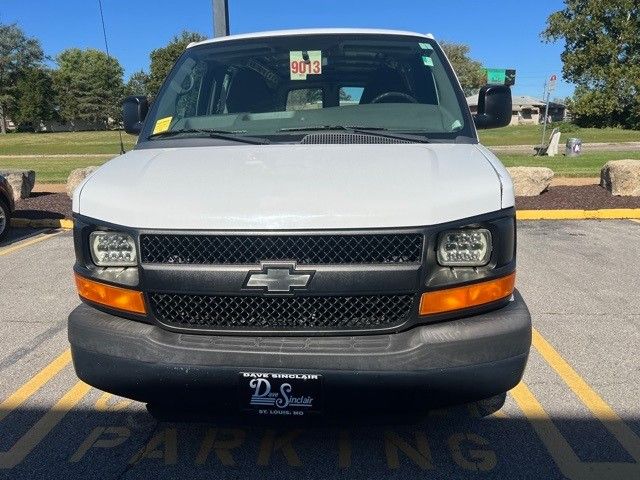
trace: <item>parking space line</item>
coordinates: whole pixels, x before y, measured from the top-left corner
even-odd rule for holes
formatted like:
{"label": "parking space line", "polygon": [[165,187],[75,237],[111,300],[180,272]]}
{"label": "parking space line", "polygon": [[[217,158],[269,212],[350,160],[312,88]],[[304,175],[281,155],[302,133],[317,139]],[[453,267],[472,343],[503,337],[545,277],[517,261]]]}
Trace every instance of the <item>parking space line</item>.
{"label": "parking space line", "polygon": [[120,411],[126,409],[134,400],[124,398],[120,399],[115,403],[110,403],[110,399],[115,396],[114,395],[105,391],[97,401],[96,401],[94,406],[96,411],[101,412],[113,411],[111,412]]}
{"label": "parking space line", "polygon": [[0,404],[0,422],[10,413],[27,400],[66,366],[71,362],[71,351],[68,349],[55,359],[36,374]]}
{"label": "parking space line", "polygon": [[617,440],[637,463],[615,462],[597,462],[581,461],[536,397],[523,380],[510,393],[564,476],[573,479],[630,478],[640,478],[640,461],[638,457],[640,450],[640,440],[637,436],[615,412],[584,380],[537,330],[533,329],[533,345],[543,358],[590,411]]}
{"label": "parking space line", "polygon": [[0,256],[6,255],[22,249],[32,245],[54,237],[64,232],[65,231],[61,231],[53,233],[47,234],[44,233],[37,237],[32,239],[19,242],[15,245],[7,247],[0,249]]}
{"label": "parking space line", "polygon": [[534,346],[545,360],[557,373],[582,402],[591,412],[609,431],[636,461],[640,463],[640,439],[627,425],[620,417],[582,378],[539,332],[534,329],[532,338]]}
{"label": "parking space line", "polygon": [[90,386],[79,380],[68,392],[25,433],[7,452],[0,452],[0,469],[10,469],[21,463],[24,459],[44,438],[62,419],[91,389]]}
{"label": "parking space line", "polygon": [[558,467],[562,473],[570,478],[575,478],[576,471],[574,467],[579,463],[579,459],[573,450],[529,388],[523,380],[510,393],[553,458]]}

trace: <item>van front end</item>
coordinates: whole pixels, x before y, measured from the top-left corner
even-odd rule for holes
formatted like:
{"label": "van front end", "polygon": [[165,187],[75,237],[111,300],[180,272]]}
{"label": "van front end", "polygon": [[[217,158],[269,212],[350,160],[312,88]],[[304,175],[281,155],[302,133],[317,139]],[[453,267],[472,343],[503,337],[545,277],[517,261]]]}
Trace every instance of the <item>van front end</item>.
{"label": "van front end", "polygon": [[472,117],[450,63],[433,37],[414,33],[370,30],[311,30],[232,36],[188,46],[151,105],[145,97],[128,97],[122,110],[126,131],[140,135],[135,149],[99,167],[74,193],[75,278],[82,304],[69,315],[69,336],[76,373],[84,382],[114,394],[173,409],[194,405],[227,412],[298,416],[338,411],[423,409],[499,396],[521,381],[531,342],[531,318],[516,288],[516,230],[513,185],[500,160],[479,144],[476,129],[506,125],[512,113],[509,86],[486,85],[479,93],[478,114]]}
{"label": "van front end", "polygon": [[[187,404],[241,412],[297,415],[315,412],[404,408],[421,409],[487,398],[509,390],[520,381],[526,364],[531,340],[531,319],[523,299],[515,289],[515,228],[513,208],[492,214],[425,228],[341,231],[235,232],[169,231],[118,229],[116,241],[130,240],[139,264],[134,267],[118,267],[113,273],[96,266],[89,247],[96,231],[115,235],[115,226],[76,216],[76,278],[83,303],[69,317],[69,335],[76,372],[82,380],[105,391],[144,402],[176,407]],[[446,253],[457,263],[466,253],[453,252],[457,242],[479,241],[478,237],[490,238],[491,250],[485,265],[471,269],[439,265]]]}

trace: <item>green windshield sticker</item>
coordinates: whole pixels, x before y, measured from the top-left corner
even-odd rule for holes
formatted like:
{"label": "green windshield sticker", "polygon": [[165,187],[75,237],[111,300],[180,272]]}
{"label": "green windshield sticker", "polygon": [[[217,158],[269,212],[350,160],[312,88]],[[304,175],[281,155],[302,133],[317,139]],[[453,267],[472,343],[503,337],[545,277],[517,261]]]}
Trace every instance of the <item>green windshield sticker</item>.
{"label": "green windshield sticker", "polygon": [[290,76],[291,80],[306,80],[308,75],[318,75],[322,74],[322,51],[290,51]]}
{"label": "green windshield sticker", "polygon": [[424,50],[432,51],[433,49],[433,47],[428,43],[419,43],[420,48]]}
{"label": "green windshield sticker", "polygon": [[432,67],[434,66],[433,61],[429,56],[422,56],[422,60],[425,66]]}

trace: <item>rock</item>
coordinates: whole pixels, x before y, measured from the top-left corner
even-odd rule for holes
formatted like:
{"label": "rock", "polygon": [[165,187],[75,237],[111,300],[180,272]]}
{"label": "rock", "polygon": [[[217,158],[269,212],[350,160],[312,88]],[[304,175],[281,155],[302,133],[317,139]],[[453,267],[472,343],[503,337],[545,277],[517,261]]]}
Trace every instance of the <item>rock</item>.
{"label": "rock", "polygon": [[548,188],[554,176],[554,172],[550,169],[545,167],[509,167],[507,169],[512,179],[516,196],[536,196],[540,194]]}
{"label": "rock", "polygon": [[88,166],[90,167],[81,168],[73,170],[70,174],[67,180],[66,186],[66,190],[69,197],[73,197],[73,192],[84,179],[90,175],[100,167],[94,166]]}
{"label": "rock", "polygon": [[607,190],[613,195],[620,196],[640,196],[640,160],[625,159],[623,160],[616,160],[607,162],[601,170],[601,180],[600,185]]}
{"label": "rock", "polygon": [[12,189],[13,197],[14,201],[16,202],[21,199],[28,198],[35,184],[35,177],[36,179],[35,171],[31,170],[0,170],[0,175],[5,177]]}

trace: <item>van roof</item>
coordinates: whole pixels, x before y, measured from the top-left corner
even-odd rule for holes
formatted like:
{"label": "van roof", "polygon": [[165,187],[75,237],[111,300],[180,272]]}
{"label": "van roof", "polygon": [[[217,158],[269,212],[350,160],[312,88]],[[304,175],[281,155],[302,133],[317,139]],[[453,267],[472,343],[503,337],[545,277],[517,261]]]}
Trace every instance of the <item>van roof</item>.
{"label": "van roof", "polygon": [[329,34],[368,34],[413,36],[431,39],[435,39],[432,34],[425,34],[407,31],[376,29],[335,28],[324,28],[322,29],[297,29],[257,32],[253,33],[242,34],[219,37],[198,42],[193,42],[186,47],[189,48],[199,45],[211,43],[216,43],[242,39],[260,38],[285,36],[304,35]]}

